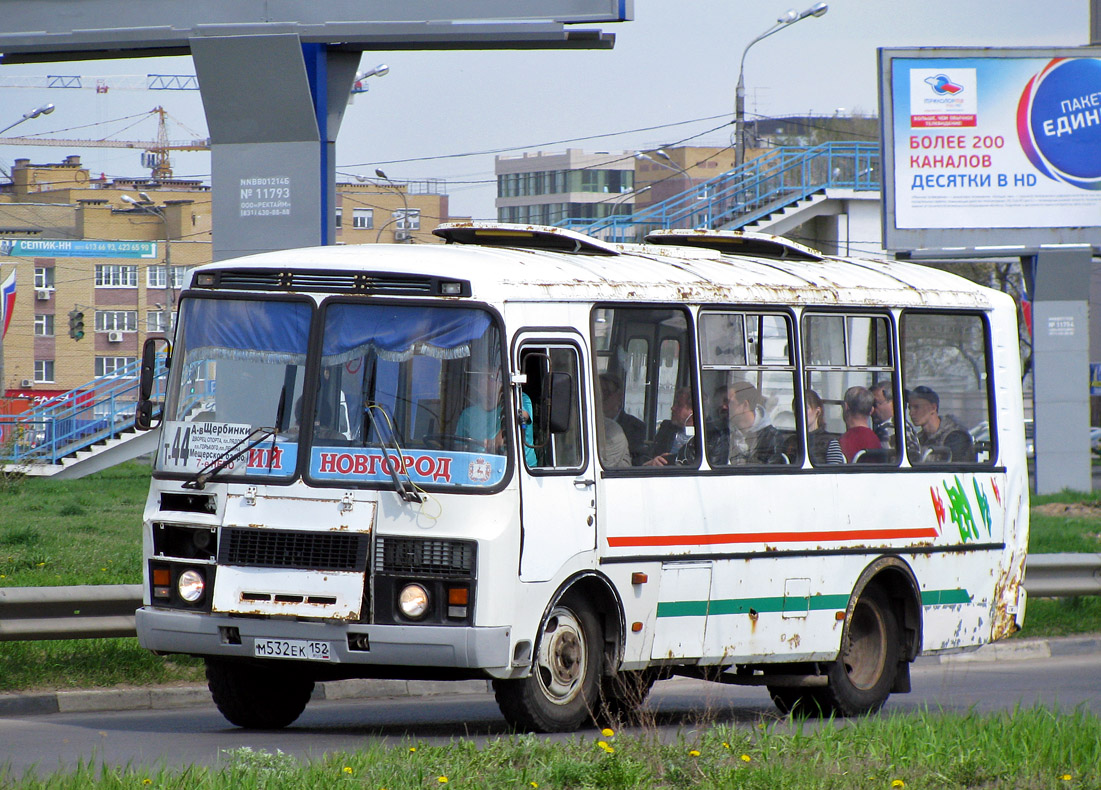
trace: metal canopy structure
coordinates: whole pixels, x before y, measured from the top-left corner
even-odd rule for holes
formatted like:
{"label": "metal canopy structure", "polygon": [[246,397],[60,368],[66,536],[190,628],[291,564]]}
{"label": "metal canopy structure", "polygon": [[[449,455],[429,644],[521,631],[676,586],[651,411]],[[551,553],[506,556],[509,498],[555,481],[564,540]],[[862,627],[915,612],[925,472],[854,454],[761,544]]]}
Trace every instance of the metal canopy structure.
{"label": "metal canopy structure", "polygon": [[192,54],[211,137],[213,201],[213,260],[272,250],[330,244],[335,240],[335,141],[352,89],[361,52],[392,50],[552,49],[611,49],[615,36],[593,29],[571,29],[569,25],[629,21],[633,16],[633,0],[537,0],[522,4],[509,0],[403,0],[234,0],[165,0],[124,4],[114,0],[4,0],[4,31],[0,33],[0,64]]}
{"label": "metal canopy structure", "polygon": [[121,4],[114,0],[4,0],[4,32],[0,34],[0,52],[5,63],[20,63],[190,54],[193,38],[214,36],[295,35],[303,44],[320,44],[347,51],[382,50],[552,48],[611,48],[615,37],[596,30],[569,30],[567,25],[629,21],[632,17],[632,0],[542,0],[525,4],[496,0],[441,3],[437,0],[404,0],[399,4],[386,0],[282,0],[170,0]]}

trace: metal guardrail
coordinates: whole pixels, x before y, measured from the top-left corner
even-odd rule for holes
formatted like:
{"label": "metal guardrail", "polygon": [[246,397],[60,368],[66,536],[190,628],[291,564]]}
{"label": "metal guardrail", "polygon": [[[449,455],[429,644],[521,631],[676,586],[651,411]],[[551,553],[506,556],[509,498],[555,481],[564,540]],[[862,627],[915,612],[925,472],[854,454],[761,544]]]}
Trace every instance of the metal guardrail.
{"label": "metal guardrail", "polygon": [[0,641],[68,639],[114,637],[131,637],[135,635],[135,610],[141,606],[143,585],[94,585],[59,587],[0,588]]}
{"label": "metal guardrail", "polygon": [[[135,612],[142,604],[142,585],[91,585],[66,587],[0,588],[0,641],[69,639],[135,636]],[[1025,589],[1031,597],[1071,597],[1101,594],[1101,554],[1067,554],[1029,555],[1026,568]]]}

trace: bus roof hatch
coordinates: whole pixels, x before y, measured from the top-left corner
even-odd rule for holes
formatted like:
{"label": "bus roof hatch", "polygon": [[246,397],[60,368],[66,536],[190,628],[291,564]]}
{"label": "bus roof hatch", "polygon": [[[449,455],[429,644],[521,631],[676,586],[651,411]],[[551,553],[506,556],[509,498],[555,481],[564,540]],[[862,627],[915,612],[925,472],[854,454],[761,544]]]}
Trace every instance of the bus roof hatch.
{"label": "bus roof hatch", "polygon": [[434,229],[433,233],[451,243],[549,250],[600,255],[621,255],[616,245],[563,228],[537,225],[467,221],[469,222],[442,223]]}
{"label": "bus roof hatch", "polygon": [[654,244],[700,247],[717,250],[723,253],[807,261],[824,261],[824,256],[815,250],[782,237],[769,234],[732,230],[675,229],[654,231],[645,236],[645,241]]}

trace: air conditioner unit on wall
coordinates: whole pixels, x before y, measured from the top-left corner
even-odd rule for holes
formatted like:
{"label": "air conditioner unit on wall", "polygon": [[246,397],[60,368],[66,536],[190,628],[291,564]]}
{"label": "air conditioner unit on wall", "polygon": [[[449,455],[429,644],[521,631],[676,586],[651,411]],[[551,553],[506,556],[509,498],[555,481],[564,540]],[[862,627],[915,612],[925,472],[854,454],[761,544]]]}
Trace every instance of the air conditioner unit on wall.
{"label": "air conditioner unit on wall", "polygon": [[406,241],[412,239],[412,231],[408,230],[400,229],[394,231],[394,237],[395,241],[400,242]]}
{"label": "air conditioner unit on wall", "polygon": [[32,387],[34,383],[33,380],[27,379],[23,379],[21,382],[21,388],[27,388]]}
{"label": "air conditioner unit on wall", "polygon": [[50,299],[52,292],[50,289],[36,289],[36,299],[40,301],[47,301]]}
{"label": "air conditioner unit on wall", "polygon": [[123,333],[120,331],[109,331],[107,334],[107,338],[109,342],[115,343],[123,341]]}

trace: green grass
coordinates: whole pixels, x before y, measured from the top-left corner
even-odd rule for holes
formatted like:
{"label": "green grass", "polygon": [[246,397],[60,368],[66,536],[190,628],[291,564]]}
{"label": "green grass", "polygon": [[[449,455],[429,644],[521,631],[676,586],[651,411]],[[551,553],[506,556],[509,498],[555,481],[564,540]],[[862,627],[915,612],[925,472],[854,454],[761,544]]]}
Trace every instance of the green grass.
{"label": "green grass", "polygon": [[477,788],[481,790],[557,790],[563,788],[692,790],[846,790],[853,788],[925,790],[1092,788],[1101,787],[1101,719],[1081,710],[1061,714],[1037,708],[988,715],[926,713],[880,716],[808,729],[783,718],[752,727],[706,726],[686,730],[673,742],[661,742],[655,732],[609,734],[558,741],[528,735],[499,738],[479,746],[466,739],[439,746],[415,742],[375,743],[351,753],[331,753],[310,761],[246,747],[222,752],[218,766],[178,769],[84,765],[74,772],[18,777],[0,770],[0,785],[15,790],[74,790],[88,788],[178,788],[189,790],[248,790],[252,788],[425,790],[429,788]]}
{"label": "green grass", "polygon": [[[141,582],[141,517],[151,474],[147,463],[130,462],[79,480],[59,481],[46,478],[0,479],[0,587],[93,584],[135,584]],[[140,649],[135,638],[28,642],[0,642],[0,691],[153,684],[180,681],[202,682],[200,662],[184,657],[163,659]],[[1101,595],[1089,598],[1029,600],[1023,637],[1044,637],[1101,632]],[[1034,553],[1073,552],[1101,552],[1101,518],[1044,515],[1033,510],[1030,547]],[[1096,512],[1101,517],[1101,501],[1090,495],[1068,493],[1033,498],[1034,508],[1057,503],[1097,503]]]}

